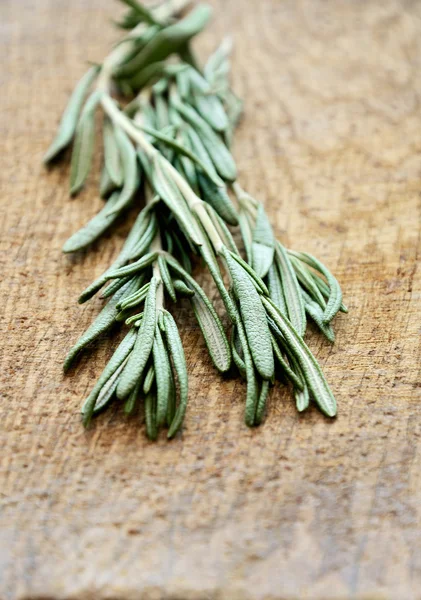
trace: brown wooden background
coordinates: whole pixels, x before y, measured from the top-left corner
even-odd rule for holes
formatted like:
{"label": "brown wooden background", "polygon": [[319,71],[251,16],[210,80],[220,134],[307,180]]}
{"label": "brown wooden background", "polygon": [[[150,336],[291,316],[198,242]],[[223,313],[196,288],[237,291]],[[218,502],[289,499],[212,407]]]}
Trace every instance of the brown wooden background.
{"label": "brown wooden background", "polygon": [[84,256],[69,259],[59,253],[64,240],[101,207],[97,194],[99,160],[89,187],[75,200],[68,199],[68,164],[47,173],[40,164],[69,94],[89,60],[100,60],[119,35],[109,23],[119,7],[106,0],[2,0],[0,7],[0,132],[2,321],[1,490],[0,600],[58,599],[173,600],[421,599],[420,513],[421,509],[420,278],[417,268],[420,232],[421,156],[421,3],[414,0],[215,0],[214,24],[201,38],[196,48],[204,57],[227,31],[234,34],[236,49],[233,61],[235,90],[246,100],[246,114],[234,148],[244,186],[265,202],[281,239],[292,248],[309,250],[327,263],[342,283],[351,314],[336,318],[337,343],[332,347],[310,331],[307,339],[321,362],[337,396],[340,416],[330,423],[314,409],[299,417],[286,390],[275,388],[265,424],[253,432],[243,425],[243,385],[235,380],[224,380],[213,371],[194,321],[185,309],[175,313],[181,322],[190,375],[190,403],[183,435],[172,442],[148,443],[138,417],[128,421],[115,409],[103,415],[89,433],[82,429],[78,410],[114,345],[107,339],[65,379],[60,369],[65,352],[96,315],[101,302],[77,306],[78,293],[109,264],[123,240],[127,224]]}

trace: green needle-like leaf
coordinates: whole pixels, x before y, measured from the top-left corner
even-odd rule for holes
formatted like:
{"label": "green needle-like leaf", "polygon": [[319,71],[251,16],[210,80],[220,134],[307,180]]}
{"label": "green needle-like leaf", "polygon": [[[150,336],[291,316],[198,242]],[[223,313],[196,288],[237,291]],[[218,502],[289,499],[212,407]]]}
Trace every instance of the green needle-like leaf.
{"label": "green needle-like leaf", "polygon": [[214,181],[215,185],[220,181],[218,177],[215,177],[213,173],[208,169],[207,165],[202,162],[190,149],[177,142],[177,141],[152,127],[141,125],[139,128],[153,137],[160,141],[180,154],[191,160],[206,173],[208,177]]}
{"label": "green needle-like leaf", "polygon": [[266,276],[270,268],[273,263],[275,250],[275,240],[272,228],[262,204],[259,203],[258,207],[257,216],[253,232],[252,243],[252,265],[257,274],[262,278]]}
{"label": "green needle-like leaf", "polygon": [[336,401],[328,385],[319,365],[311,352],[300,336],[291,324],[279,311],[271,301],[263,297],[262,301],[269,315],[273,320],[281,332],[292,353],[294,354],[301,368],[307,384],[313,397],[322,411],[328,416],[332,417],[336,415]]}
{"label": "green needle-like leaf", "polygon": [[168,438],[172,438],[181,426],[183,421],[187,405],[188,395],[188,377],[183,346],[182,345],[177,326],[171,314],[164,310],[165,334],[169,350],[175,370],[177,374],[180,398],[179,403],[167,434]]}
{"label": "green needle-like leaf", "polygon": [[79,116],[86,94],[99,73],[100,67],[93,65],[78,83],[73,92],[61,119],[58,131],[52,143],[44,156],[43,161],[46,164],[53,160],[61,152],[69,145],[73,138],[76,129]]}
{"label": "green needle-like leaf", "polygon": [[106,275],[106,279],[111,279],[124,277],[135,274],[139,273],[149,266],[154,262],[157,257],[157,252],[150,252],[135,262],[131,264],[124,267],[121,267],[113,271],[111,271]]}
{"label": "green needle-like leaf", "polygon": [[143,392],[145,395],[149,394],[155,380],[155,369],[153,364],[151,364],[146,374],[143,384]]}
{"label": "green needle-like leaf", "polygon": [[255,425],[260,425],[263,419],[267,399],[270,389],[270,381],[263,381],[262,383],[256,409],[255,421]]}
{"label": "green needle-like leaf", "polygon": [[156,325],[155,336],[153,346],[153,356],[157,388],[157,425],[160,426],[164,424],[167,415],[168,405],[170,398],[172,381],[172,377],[170,361],[168,355],[159,327]]}
{"label": "green needle-like leaf", "polygon": [[234,259],[232,254],[228,250],[224,249],[222,253],[233,281],[233,285],[240,307],[241,316],[243,321],[248,344],[257,370],[263,379],[272,379],[274,372],[274,361],[270,333],[264,308],[260,297],[248,272]]}
{"label": "green needle-like leaf", "polygon": [[145,304],[144,314],[134,348],[126,366],[121,376],[117,389],[117,394],[118,398],[123,399],[127,398],[135,387],[136,383],[141,377],[152,350],[156,321],[156,300],[157,282],[154,276],[151,281]]}
{"label": "green needle-like leaf", "polygon": [[64,362],[64,371],[67,371],[72,365],[76,357],[85,347],[110,328],[114,322],[119,311],[117,307],[118,303],[126,296],[132,293],[139,286],[139,280],[135,277],[125,284],[106,305],[89,328],[84,333],[68,353]]}
{"label": "green needle-like leaf", "polygon": [[104,120],[103,129],[104,151],[104,157],[106,170],[116,187],[121,187],[123,183],[123,172],[119,148],[116,138],[114,126],[109,118],[107,116]]}
{"label": "green needle-like leaf", "polygon": [[283,314],[288,315],[288,310],[285,301],[283,292],[282,283],[276,263],[273,263],[270,268],[267,274],[267,284],[270,298]]}
{"label": "green needle-like leaf", "polygon": [[221,322],[212,304],[201,287],[197,283],[174,259],[168,257],[168,261],[171,267],[177,274],[183,278],[189,287],[193,290],[194,294],[191,298],[192,305],[197,319],[212,359],[217,369],[222,372],[228,371],[231,363],[231,356],[229,344],[227,339]]}
{"label": "green needle-like leaf", "polygon": [[227,223],[234,226],[238,224],[238,217],[237,212],[227,192],[225,185],[217,185],[206,176],[206,175],[199,172],[197,175],[198,182],[202,193],[203,200],[210,204],[222,219]]}
{"label": "green needle-like leaf", "polygon": [[101,98],[102,92],[96,91],[89,97],[84,108],[76,130],[76,136],[72,154],[70,178],[70,191],[71,195],[75,195],[83,186],[91,168],[92,159],[94,148],[95,126],[95,112]]}
{"label": "green needle-like leaf", "polygon": [[114,207],[119,203],[120,191],[115,191],[100,212],[91,219],[88,223],[69,238],[65,243],[62,249],[65,253],[75,252],[85,248],[97,239],[114,223],[119,216],[120,212],[113,212]]}
{"label": "green needle-like leaf", "polygon": [[131,8],[138,17],[140,22],[146,23],[150,25],[161,25],[159,21],[155,18],[152,11],[147,9],[146,7],[140,4],[135,0],[119,0]]}
{"label": "green needle-like leaf", "polygon": [[330,293],[327,305],[324,311],[323,318],[324,323],[329,323],[341,308],[342,304],[342,292],[339,284],[335,277],[330,272],[320,261],[308,253],[302,252],[298,253],[290,251],[291,255],[295,256],[308,265],[325,276],[327,280],[327,283],[330,289]]}
{"label": "green needle-like leaf", "polygon": [[167,264],[165,258],[162,256],[158,256],[158,265],[161,277],[166,290],[169,295],[174,302],[176,302],[176,295],[174,287],[171,276],[169,272]]}
{"label": "green needle-like leaf", "polygon": [[272,343],[275,356],[282,370],[285,375],[293,384],[298,389],[302,390],[304,386],[302,382],[290,366],[283,356],[281,351],[273,335],[272,336]]}
{"label": "green needle-like leaf", "polygon": [[124,180],[123,187],[120,194],[118,203],[110,209],[109,214],[118,213],[129,205],[139,185],[139,170],[137,164],[137,153],[132,143],[123,130],[117,128],[115,131],[115,135],[120,154],[123,167],[123,172]]}
{"label": "green needle-like leaf", "polygon": [[88,426],[94,411],[97,399],[102,389],[120,366],[124,362],[130,354],[134,346],[137,334],[138,331],[131,329],[116,350],[102,373],[93,389],[82,407],[83,421],[85,426]]}
{"label": "green needle-like leaf", "polygon": [[182,19],[173,24],[160,30],[132,60],[121,66],[117,69],[115,74],[119,77],[126,77],[132,75],[151,63],[163,60],[186,44],[186,42],[196,35],[204,28],[210,17],[211,13],[210,7],[206,5],[199,5]]}
{"label": "green needle-like leaf", "polygon": [[215,131],[222,133],[228,128],[229,124],[228,119],[222,104],[218,97],[212,94],[209,95],[205,94],[195,93],[193,96],[193,102],[195,107],[198,112]]}
{"label": "green needle-like leaf", "polygon": [[181,115],[192,127],[196,128],[201,137],[207,152],[211,158],[214,165],[220,176],[225,180],[231,182],[235,181],[237,175],[237,171],[233,157],[222,140],[202,117],[191,107],[185,104],[173,95],[170,100]]}
{"label": "green needle-like leaf", "polygon": [[276,248],[276,263],[281,279],[284,298],[288,313],[287,315],[290,321],[300,336],[303,337],[306,329],[306,324],[305,309],[300,287],[293,267],[286,251],[284,247],[278,242]]}
{"label": "green needle-like leaf", "polygon": [[149,392],[145,398],[145,416],[146,430],[148,438],[153,441],[157,439],[158,435],[156,407],[156,396],[154,392]]}

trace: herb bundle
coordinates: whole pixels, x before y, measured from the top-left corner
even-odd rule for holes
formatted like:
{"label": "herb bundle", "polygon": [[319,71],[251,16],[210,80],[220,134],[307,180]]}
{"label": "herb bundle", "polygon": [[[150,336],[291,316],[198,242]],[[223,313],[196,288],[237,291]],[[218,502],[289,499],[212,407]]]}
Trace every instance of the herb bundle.
{"label": "herb bundle", "polygon": [[[78,299],[82,304],[98,293],[108,300],[100,314],[67,355],[64,366],[67,371],[81,352],[119,321],[129,328],[81,409],[85,425],[116,398],[124,403],[124,411],[131,415],[143,398],[147,436],[155,440],[161,426],[168,426],[168,437],[174,436],[182,424],[188,400],[188,374],[178,327],[167,306],[188,297],[216,369],[226,373],[233,365],[247,382],[245,420],[249,427],[261,423],[270,387],[277,378],[292,385],[298,411],[307,409],[311,397],[326,416],[336,415],[336,401],[316,360],[303,339],[308,316],[331,342],[335,339],[331,323],[338,310],[346,311],[338,282],[323,264],[307,253],[288,250],[276,239],[262,204],[245,192],[237,181],[237,168],[229,148],[243,105],[229,86],[230,42],[224,41],[201,70],[189,43],[208,23],[211,12],[208,6],[200,4],[187,12],[188,0],[166,0],[148,10],[134,0],[122,0],[130,8],[119,26],[129,31],[100,66],[92,66],[77,85],[64,112],[56,137],[43,159],[47,163],[54,161],[73,142],[69,191],[75,196],[83,187],[91,168],[95,145],[95,113],[102,111],[103,165],[99,193],[106,200],[103,209],[64,244],[64,252],[74,252],[86,248],[112,226],[117,218],[138,206],[138,215],[117,259]],[[231,324],[229,336],[209,299],[192,274],[192,261],[199,256],[215,282]],[[238,226],[245,251],[245,261],[241,256],[230,228]]]}

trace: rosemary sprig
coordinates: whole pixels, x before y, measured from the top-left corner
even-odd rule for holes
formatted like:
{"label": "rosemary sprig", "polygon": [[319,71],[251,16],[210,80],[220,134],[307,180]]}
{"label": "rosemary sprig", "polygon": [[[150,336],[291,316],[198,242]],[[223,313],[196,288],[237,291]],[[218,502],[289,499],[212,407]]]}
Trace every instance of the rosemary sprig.
{"label": "rosemary sprig", "polygon": [[[179,19],[175,18],[187,3],[182,0],[166,1],[150,11],[133,0],[122,0],[131,7],[120,25],[130,31],[98,68],[91,69],[78,84],[65,112],[57,135],[44,160],[49,163],[74,139],[71,173],[71,194],[79,193],[89,174],[94,149],[95,113],[100,106],[104,114],[103,129],[104,163],[100,189],[101,196],[108,198],[102,211],[63,245],[66,253],[87,247],[105,231],[145,191],[147,203],[138,216],[120,254],[113,265],[81,294],[80,303],[89,299],[107,285],[101,296],[110,299],[92,326],[83,335],[69,353],[64,364],[67,371],[79,353],[116,323],[124,321],[130,329],[83,406],[84,424],[116,398],[124,402],[125,411],[132,414],[143,394],[147,435],[154,440],[165,421],[169,428],[168,437],[173,437],[182,424],[187,404],[188,380],[183,348],[176,323],[164,304],[181,296],[189,298],[216,368],[222,372],[229,370],[232,359],[247,383],[245,419],[249,426],[261,423],[269,390],[278,373],[293,384],[298,411],[308,407],[310,395],[327,416],[336,415],[336,403],[318,364],[302,338],[306,328],[306,312],[329,339],[333,340],[331,322],[338,310],[345,310],[338,282],[320,262],[309,254],[289,251],[276,239],[262,204],[244,192],[237,182],[237,169],[229,147],[242,107],[228,83],[230,41],[225,41],[209,59],[202,74],[188,45],[191,38],[203,29],[209,17],[209,8],[203,4]],[[233,326],[229,343],[220,320],[205,293],[191,275],[191,257],[200,254],[216,284]],[[228,227],[239,224],[248,262],[241,258]],[[123,109],[111,94],[117,88],[122,99],[137,94]],[[230,279],[229,289],[224,282],[221,266]],[[94,81],[97,86],[83,103]]]}

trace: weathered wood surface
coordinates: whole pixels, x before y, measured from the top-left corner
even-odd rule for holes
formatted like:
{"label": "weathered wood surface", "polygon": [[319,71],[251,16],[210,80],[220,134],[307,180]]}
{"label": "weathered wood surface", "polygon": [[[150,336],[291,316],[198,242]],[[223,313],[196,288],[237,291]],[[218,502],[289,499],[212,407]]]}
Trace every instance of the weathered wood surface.
{"label": "weathered wood surface", "polygon": [[179,311],[191,380],[190,403],[183,435],[172,442],[148,443],[138,418],[127,420],[116,410],[105,413],[88,433],[80,425],[79,406],[113,347],[107,339],[66,378],[60,368],[66,351],[96,314],[100,301],[81,307],[75,303],[79,291],[108,264],[122,242],[127,225],[96,245],[92,252],[72,260],[59,254],[64,240],[98,209],[97,174],[77,200],[68,199],[68,164],[47,173],[40,165],[42,154],[51,139],[70,90],[84,70],[84,60],[99,60],[119,34],[109,24],[116,4],[99,0],[3,0],[0,7],[1,79],[1,245],[2,303],[1,508],[0,598],[4,600],[55,599],[219,599],[421,599],[420,510],[420,277],[417,267],[421,205],[421,3],[415,1],[215,0],[215,22],[197,46],[203,57],[227,31],[234,34],[236,51],[233,62],[235,88],[246,101],[246,115],[238,134],[235,153],[245,187],[265,201],[280,237],[291,247],[310,251],[325,261],[340,279],[351,314],[336,318],[337,343],[332,347],[312,332],[307,337],[336,392],[340,416],[331,423],[313,409],[299,417],[286,390],[275,388],[265,424],[252,432],[243,425],[243,384],[221,378],[212,369],[197,328],[187,310]]}

